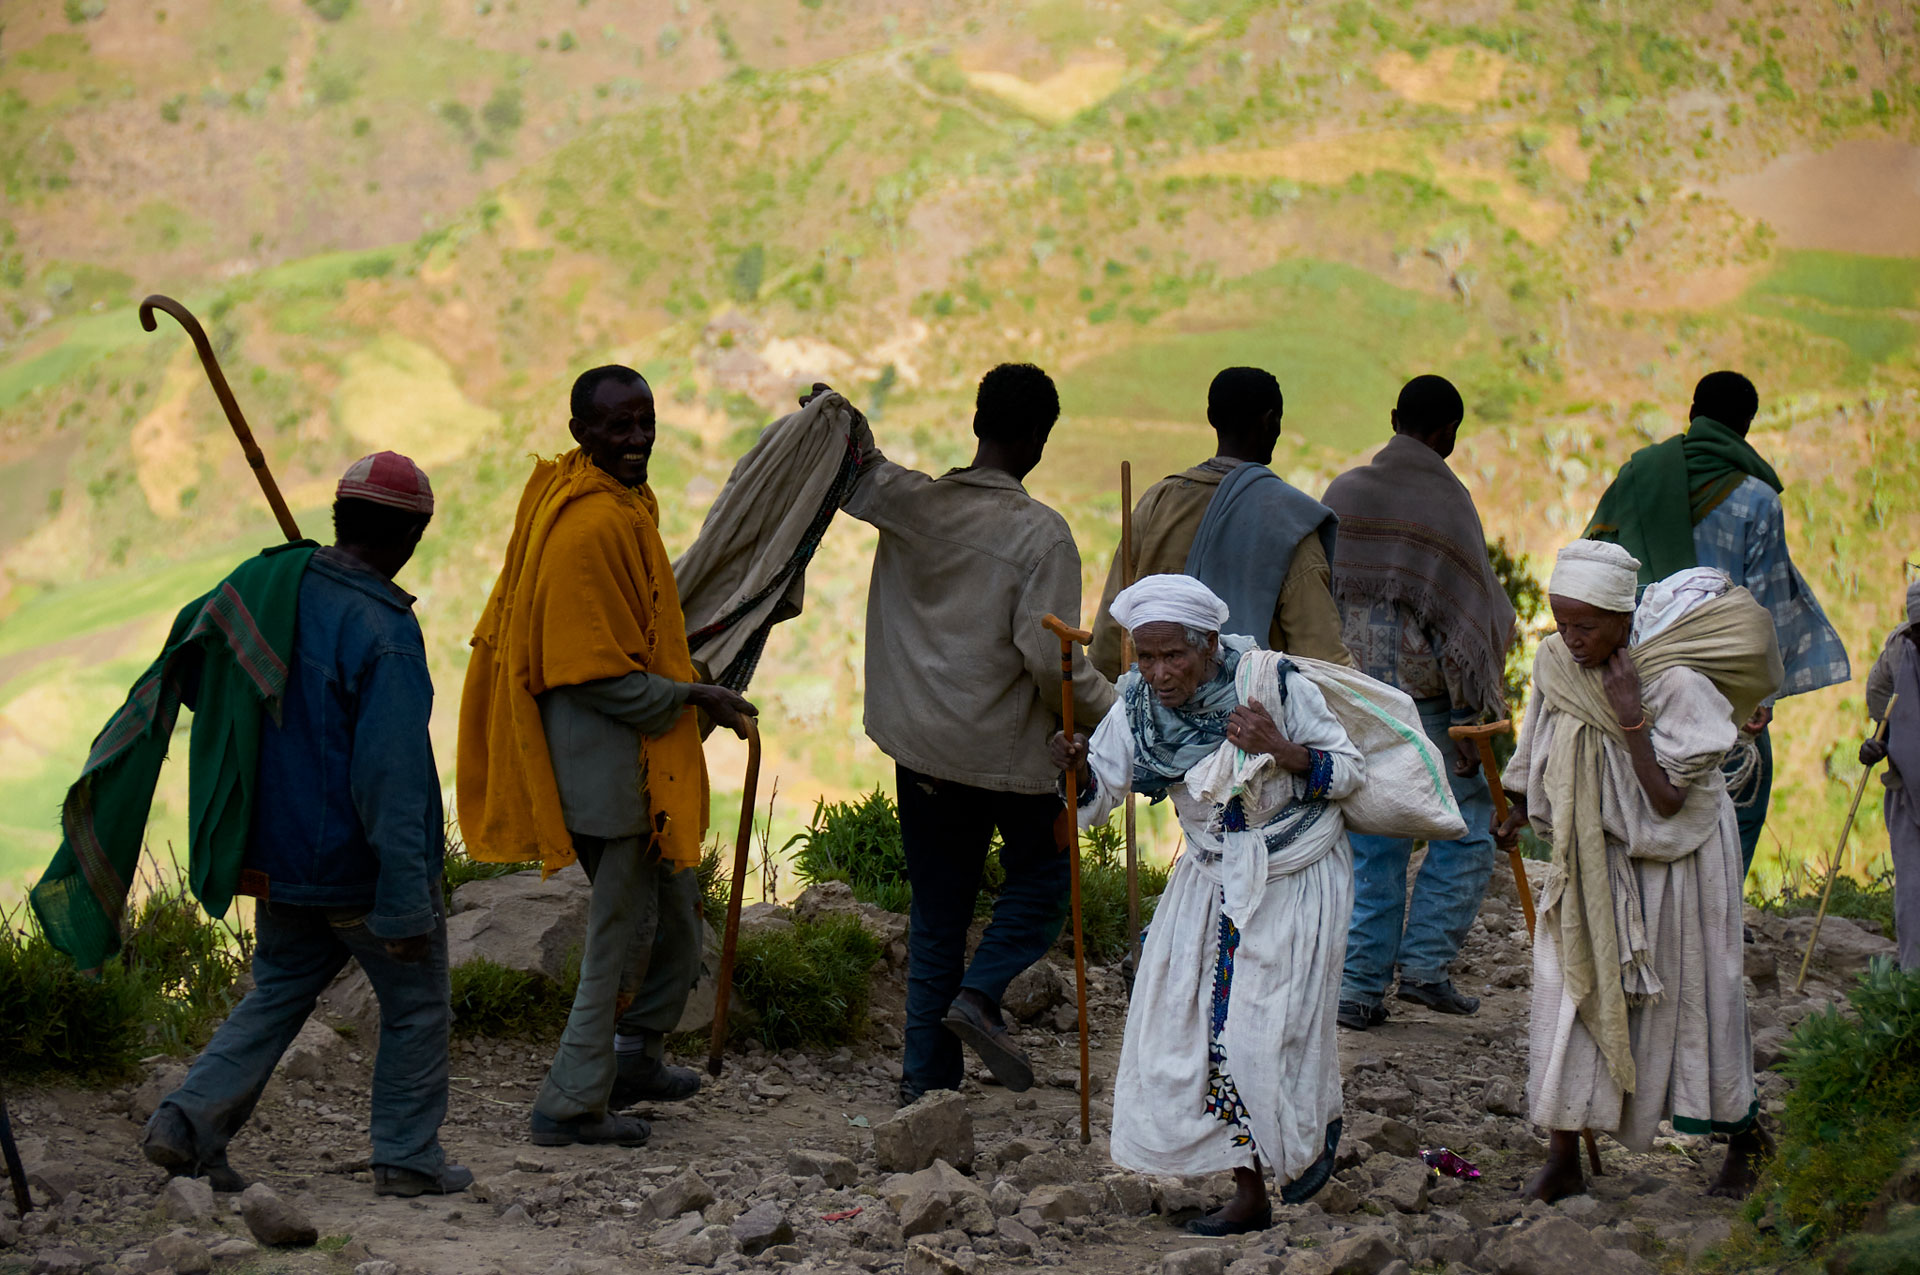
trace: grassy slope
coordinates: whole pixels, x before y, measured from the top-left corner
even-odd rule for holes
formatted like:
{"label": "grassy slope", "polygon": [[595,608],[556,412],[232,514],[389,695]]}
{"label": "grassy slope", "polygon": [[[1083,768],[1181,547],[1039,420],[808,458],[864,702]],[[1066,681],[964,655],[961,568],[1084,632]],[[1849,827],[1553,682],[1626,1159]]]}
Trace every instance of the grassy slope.
{"label": "grassy slope", "polygon": [[[1815,14],[1774,35],[1738,4],[1620,5],[1516,7],[1465,25],[1434,4],[1079,8],[976,14],[969,29],[775,5],[704,6],[688,18],[634,4],[605,15],[629,46],[650,30],[644,87],[630,92],[599,44],[560,68],[450,9],[407,28],[359,8],[325,31],[291,6],[250,12],[219,63],[256,76],[303,44],[362,66],[356,90],[385,127],[436,127],[456,203],[408,205],[440,229],[355,240],[351,216],[307,218],[327,232],[289,240],[339,251],[220,278],[254,206],[205,215],[207,248],[168,253],[116,240],[93,274],[35,252],[74,204],[20,130],[53,122],[77,135],[114,102],[156,92],[126,58],[75,47],[69,31],[28,33],[55,69],[0,65],[0,93],[21,96],[0,148],[28,193],[9,347],[0,352],[0,482],[7,485],[0,630],[0,750],[20,749],[0,807],[45,811],[162,618],[220,561],[274,535],[196,367],[171,327],[148,339],[126,307],[133,272],[160,261],[203,318],[303,523],[321,526],[329,476],[359,452],[379,402],[424,403],[438,427],[443,512],[405,582],[418,592],[443,703],[435,735],[447,763],[465,640],[503,546],[527,451],[559,449],[565,386],[578,367],[617,356],[654,376],[667,426],[655,468],[671,546],[683,547],[745,438],[815,369],[872,403],[889,454],[931,468],[963,461],[971,379],[992,360],[1029,357],[1059,370],[1069,416],[1032,488],[1065,511],[1082,543],[1092,590],[1117,535],[1116,460],[1133,457],[1141,486],[1206,454],[1202,398],[1213,369],[1242,360],[1275,368],[1288,389],[1290,438],[1276,466],[1311,488],[1381,437],[1394,387],[1412,371],[1444,369],[1468,392],[1474,433],[1459,464],[1497,533],[1544,558],[1581,524],[1606,476],[1640,440],[1668,430],[1698,369],[1731,363],[1751,369],[1783,412],[1757,436],[1788,475],[1796,553],[1857,652],[1890,621],[1914,533],[1913,264],[1781,251],[1719,203],[1679,193],[1790,147],[1870,130],[1913,135],[1912,68],[1900,42]],[[808,613],[777,636],[758,684],[782,795],[773,843],[803,821],[817,793],[843,797],[890,776],[859,728],[860,639],[870,532],[837,525],[811,575]],[[1775,833],[1799,855],[1832,835],[1859,684],[1786,705]],[[1093,109],[1048,126],[976,86],[984,69],[1036,82],[1097,57],[1127,62],[1117,90]],[[547,127],[517,126],[513,156],[472,159],[461,131],[427,109],[457,85],[474,118],[509,73]],[[1614,285],[1649,288],[1707,266],[1745,272],[1746,290],[1690,311],[1609,309],[1588,298]],[[270,91],[257,111],[201,105],[210,129],[353,129],[330,103],[284,103]],[[1299,179],[1301,137],[1379,138],[1377,163]],[[1490,63],[1498,74],[1432,99],[1403,70]],[[379,211],[341,154],[310,199]],[[731,833],[738,757],[715,748],[716,827]],[[0,873],[43,858],[45,836],[0,827]],[[575,6],[520,5],[513,40],[581,19]],[[1560,233],[1529,238],[1526,208],[1559,210]],[[686,40],[663,54],[661,24],[678,25]],[[67,719],[39,708],[57,684]],[[771,338],[812,342],[791,358]]]}

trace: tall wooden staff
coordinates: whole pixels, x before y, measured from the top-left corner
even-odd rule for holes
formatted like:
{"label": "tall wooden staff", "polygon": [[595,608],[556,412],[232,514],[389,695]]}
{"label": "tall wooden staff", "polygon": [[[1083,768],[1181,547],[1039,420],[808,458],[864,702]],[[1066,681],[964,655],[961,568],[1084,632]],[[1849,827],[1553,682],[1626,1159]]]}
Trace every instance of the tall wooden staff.
{"label": "tall wooden staff", "polygon": [[161,294],[147,296],[139,308],[139,319],[145,331],[157,331],[156,308],[174,317],[189,334],[217,397],[283,533],[290,542],[302,539],[297,525],[270,471],[221,369],[204,329],[188,309],[178,301]]}
{"label": "tall wooden staff", "polygon": [[[1817,939],[1844,856],[1844,852],[1873,766],[1864,767],[1856,786],[1824,888],[1821,900],[1794,988],[1796,994],[1800,991],[1806,978]],[[1895,694],[1889,698],[1874,739],[1883,741],[1887,734],[1892,712],[1899,696]]]}
{"label": "tall wooden staff", "polygon": [[[1138,969],[1141,948],[1140,937],[1141,932],[1135,794],[1130,786],[1124,801],[1124,827],[1129,936],[1134,968]],[[1135,566],[1132,542],[1132,512],[1130,462],[1123,460],[1121,464],[1121,541],[1122,587],[1129,587],[1135,582]],[[1123,673],[1134,661],[1131,633],[1122,629],[1121,666]]]}
{"label": "tall wooden staff", "polygon": [[721,961],[716,983],[715,1011],[707,1070],[713,1077],[721,1074],[727,1035],[727,1017],[753,825],[753,812],[761,759],[761,741],[756,719],[747,719],[748,755],[727,912],[724,925]]}
{"label": "tall wooden staff", "polygon": [[[1087,980],[1082,919],[1080,838],[1078,823],[1078,778],[1076,773],[1072,786],[1074,800],[1068,812],[1071,828],[1070,854],[1071,892],[1071,913],[1074,943],[1080,1067],[1080,1140],[1083,1145],[1090,1144],[1090,1071]],[[1059,639],[1061,646],[1063,732],[1070,742],[1075,738],[1072,646],[1076,641],[1084,645],[1091,641],[1091,631],[1072,628],[1051,613],[1043,618],[1042,625]]]}

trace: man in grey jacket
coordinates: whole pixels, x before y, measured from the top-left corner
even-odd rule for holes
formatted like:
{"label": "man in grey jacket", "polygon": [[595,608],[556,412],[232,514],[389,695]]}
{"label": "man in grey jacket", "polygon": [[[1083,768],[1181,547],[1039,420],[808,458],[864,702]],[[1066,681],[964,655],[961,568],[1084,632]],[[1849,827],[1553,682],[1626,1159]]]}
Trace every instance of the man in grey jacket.
{"label": "man in grey jacket", "polygon": [[[896,762],[901,831],[913,892],[902,1104],[961,1083],[964,1041],[1011,1090],[1032,1085],[1032,1067],[1006,1031],[998,1005],[1010,980],[1041,957],[1060,933],[1069,889],[1066,815],[1046,746],[1061,707],[1058,643],[1040,625],[1049,612],[1076,623],[1081,609],[1081,559],[1065,519],[1027,494],[1021,481],[1039,462],[1060,406],[1051,378],[1032,365],[1000,365],[979,383],[973,427],[979,441],[973,463],[934,479],[869,451],[845,511],[879,529],[867,619],[865,727],[870,738]],[[972,962],[965,960],[967,938],[992,833],[998,828],[1006,880]],[[1096,723],[1113,703],[1113,687],[1077,655],[1073,689],[1077,721]]]}

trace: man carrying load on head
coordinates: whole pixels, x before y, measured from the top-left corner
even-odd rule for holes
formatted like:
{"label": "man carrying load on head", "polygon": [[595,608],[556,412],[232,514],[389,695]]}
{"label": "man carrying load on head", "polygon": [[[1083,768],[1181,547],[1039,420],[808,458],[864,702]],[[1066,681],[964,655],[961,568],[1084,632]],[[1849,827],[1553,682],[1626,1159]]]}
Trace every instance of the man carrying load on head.
{"label": "man carrying load on head", "polygon": [[1516,804],[1496,835],[1508,846],[1526,820],[1554,851],[1535,938],[1528,1091],[1532,1120],[1551,1132],[1548,1161],[1527,1183],[1526,1192],[1548,1202],[1586,1189],[1580,1161],[1580,1130],[1604,1131],[1634,1150],[1647,1150],[1663,1119],[1683,1133],[1730,1135],[1727,1158],[1710,1192],[1737,1197],[1750,1190],[1769,1144],[1758,1128],[1751,1036],[1745,995],[1739,831],[1720,765],[1756,706],[1778,689],[1782,674],[1772,620],[1749,594],[1712,569],[1693,569],[1651,585],[1636,609],[1637,560],[1617,544],[1581,540],[1561,550],[1547,588],[1558,632],[1540,644],[1524,729],[1503,779]]}
{"label": "man carrying load on head", "polygon": [[1405,837],[1353,835],[1355,902],[1342,985],[1340,1025],[1360,1031],[1386,1021],[1384,997],[1398,970],[1399,998],[1452,1014],[1474,1014],[1480,1002],[1454,989],[1449,969],[1479,911],[1494,864],[1491,792],[1472,744],[1448,739],[1449,727],[1505,717],[1505,660],[1514,637],[1515,612],[1488,557],[1482,523],[1467,490],[1446,464],[1465,414],[1461,396],[1446,379],[1428,374],[1407,382],[1391,415],[1394,436],[1370,462],[1335,479],[1324,499],[1341,520],[1333,566],[1333,590],[1342,610],[1345,642],[1366,674],[1401,689],[1415,701],[1425,733],[1451,765],[1452,790],[1468,829],[1465,837],[1430,840],[1409,900],[1406,879],[1414,841]]}
{"label": "man carrying load on head", "polygon": [[[1183,573],[1202,580],[1231,607],[1225,631],[1247,635],[1266,648],[1351,666],[1353,660],[1342,640],[1341,618],[1329,588],[1337,519],[1331,510],[1279,478],[1269,467],[1280,434],[1284,402],[1276,377],[1259,368],[1235,367],[1220,371],[1209,388],[1207,416],[1218,437],[1215,457],[1153,485],[1140,497],[1133,515],[1133,580],[1154,574]],[[1088,654],[1095,668],[1111,680],[1122,674],[1122,630],[1110,608],[1130,573],[1116,551],[1107,578]]]}
{"label": "man carrying load on head", "polygon": [[536,461],[520,503],[501,572],[476,629],[461,708],[457,781],[462,830],[472,857],[501,863],[539,859],[549,873],[577,858],[593,884],[577,994],[559,1047],[530,1117],[533,1143],[643,1145],[651,1131],[646,1120],[617,1113],[638,1100],[684,1100],[698,1089],[697,1073],[662,1062],[664,1035],[676,1025],[700,968],[697,867],[708,816],[707,778],[695,708],[742,734],[756,709],[737,693],[697,681],[676,585],[660,534],[658,502],[646,482],[656,435],[655,400],[644,378],[629,368],[606,365],[581,374],[572,388],[570,432],[579,446],[552,461]]}

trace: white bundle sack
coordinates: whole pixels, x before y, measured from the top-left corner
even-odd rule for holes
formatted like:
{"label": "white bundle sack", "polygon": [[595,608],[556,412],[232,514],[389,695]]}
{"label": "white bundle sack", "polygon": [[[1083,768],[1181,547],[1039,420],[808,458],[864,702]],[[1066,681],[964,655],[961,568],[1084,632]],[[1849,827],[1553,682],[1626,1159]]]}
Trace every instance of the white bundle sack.
{"label": "white bundle sack", "polygon": [[[1463,838],[1467,830],[1450,785],[1448,762],[1426,736],[1412,698],[1398,689],[1342,665],[1267,651],[1251,651],[1241,660],[1236,675],[1236,694],[1242,705],[1257,700],[1273,711],[1279,705],[1278,671],[1281,659],[1290,660],[1317,689],[1365,760],[1366,780],[1354,794],[1339,802],[1348,830],[1364,834],[1435,840]],[[1226,743],[1185,777],[1192,796],[1217,804],[1241,795],[1250,824],[1272,817],[1292,795],[1292,778],[1266,755],[1250,756]]]}

